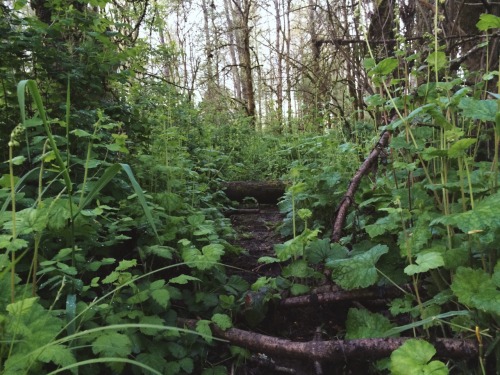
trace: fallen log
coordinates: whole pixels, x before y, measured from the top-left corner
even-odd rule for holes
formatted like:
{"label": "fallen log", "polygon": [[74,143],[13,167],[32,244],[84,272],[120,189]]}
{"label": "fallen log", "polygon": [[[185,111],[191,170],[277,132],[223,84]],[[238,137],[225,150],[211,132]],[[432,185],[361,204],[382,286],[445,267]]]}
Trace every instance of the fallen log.
{"label": "fallen log", "polygon": [[254,198],[258,203],[265,204],[276,204],[281,196],[285,193],[285,183],[278,181],[234,181],[232,182],[226,182],[223,189],[227,197],[231,200],[242,202],[246,198]]}
{"label": "fallen log", "polygon": [[283,308],[298,307],[310,305],[318,305],[338,302],[342,301],[365,300],[392,298],[400,296],[404,293],[404,290],[396,287],[377,287],[375,288],[360,289],[347,291],[345,290],[339,290],[317,293],[313,293],[306,295],[285,298],[280,301],[278,307]]}
{"label": "fallen log", "polygon": [[342,231],[346,218],[348,209],[352,204],[354,200],[354,195],[358,188],[363,176],[369,173],[378,162],[378,158],[380,154],[389,143],[389,141],[391,134],[389,131],[384,131],[376,145],[352,178],[345,194],[336,211],[336,216],[332,225],[333,229],[331,238],[332,242],[338,242],[342,236]]}
{"label": "fallen log", "polygon": [[[232,345],[240,346],[249,350],[268,355],[314,361],[342,362],[346,363],[352,361],[372,361],[387,357],[410,338],[379,338],[343,340],[298,342],[247,331],[235,328],[231,328],[224,331],[212,324],[211,328],[215,337],[228,341]],[[477,341],[456,339],[438,338],[430,341],[436,349],[436,356],[440,358],[463,360],[474,358],[478,356],[478,348]],[[194,330],[197,320],[183,319],[179,323]]]}

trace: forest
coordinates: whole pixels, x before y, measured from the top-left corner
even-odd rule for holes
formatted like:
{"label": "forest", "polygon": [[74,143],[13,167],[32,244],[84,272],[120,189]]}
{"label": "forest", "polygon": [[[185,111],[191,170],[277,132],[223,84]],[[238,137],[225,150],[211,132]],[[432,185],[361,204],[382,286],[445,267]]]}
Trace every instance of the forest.
{"label": "forest", "polygon": [[492,0],[0,0],[0,331],[0,375],[43,374],[141,374],[260,375],[392,374],[397,375],[500,374],[500,82],[500,2]]}

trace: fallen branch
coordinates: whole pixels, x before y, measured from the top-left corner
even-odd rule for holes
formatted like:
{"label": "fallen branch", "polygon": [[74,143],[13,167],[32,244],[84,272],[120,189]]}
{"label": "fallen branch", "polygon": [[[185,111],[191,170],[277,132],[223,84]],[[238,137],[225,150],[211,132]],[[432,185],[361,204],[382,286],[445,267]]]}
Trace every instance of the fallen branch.
{"label": "fallen branch", "polygon": [[402,295],[404,290],[393,287],[389,287],[385,288],[375,288],[352,290],[348,291],[344,290],[339,290],[320,293],[314,293],[307,295],[293,297],[289,297],[280,301],[279,307],[284,308],[297,307],[317,304],[317,305],[337,302],[341,301],[366,300],[393,298]]}
{"label": "fallen branch", "polygon": [[353,202],[355,193],[360,183],[363,176],[367,174],[378,161],[378,156],[388,144],[391,135],[389,131],[384,131],[382,134],[380,139],[369,155],[365,160],[352,179],[346,192],[336,212],[336,217],[333,223],[333,232],[331,238],[332,242],[338,242],[342,235],[342,231],[346,218],[348,209]]}
{"label": "fallen branch", "polygon": [[[387,357],[410,338],[381,338],[346,340],[297,342],[233,328],[224,331],[212,324],[212,331],[215,337],[226,340],[232,345],[239,346],[260,353],[264,353],[271,356],[276,356],[313,361],[343,362],[356,361],[370,361]],[[447,339],[439,338],[431,341],[437,351],[436,357],[462,360],[478,357],[478,349],[477,342],[472,340]],[[180,323],[192,329],[196,326],[197,320],[183,319]]]}

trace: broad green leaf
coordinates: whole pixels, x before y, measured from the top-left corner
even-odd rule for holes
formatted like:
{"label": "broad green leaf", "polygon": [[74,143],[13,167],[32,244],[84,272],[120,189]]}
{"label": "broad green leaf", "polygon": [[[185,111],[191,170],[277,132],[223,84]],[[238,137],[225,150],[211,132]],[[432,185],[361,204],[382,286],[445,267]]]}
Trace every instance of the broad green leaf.
{"label": "broad green leaf", "polygon": [[426,60],[426,61],[429,65],[434,71],[438,71],[445,67],[448,61],[448,60],[445,53],[441,51],[434,52],[430,53]]}
{"label": "broad green leaf", "polygon": [[186,284],[190,281],[201,281],[200,279],[189,275],[182,274],[169,280],[169,283],[181,284],[182,285]]}
{"label": "broad green leaf", "polygon": [[7,312],[12,315],[15,316],[24,314],[29,312],[32,308],[35,303],[38,299],[38,297],[29,297],[31,298],[26,298],[10,304],[6,307]]}
{"label": "broad green leaf", "polygon": [[405,273],[410,276],[419,273],[427,272],[428,270],[438,268],[444,266],[444,260],[441,254],[437,252],[427,252],[425,253],[418,254],[414,264],[408,265],[404,270]]}
{"label": "broad green leaf", "polygon": [[497,214],[500,212],[500,192],[489,196],[477,203],[474,209],[461,213],[443,216],[432,221],[430,225],[440,224],[456,226],[465,233],[480,231],[495,230],[500,228],[500,215]]}
{"label": "broad green leaf", "polygon": [[134,267],[137,266],[137,259],[133,259],[131,260],[124,260],[120,261],[118,266],[117,266],[115,270],[118,271],[123,271]]}
{"label": "broad green leaf", "polygon": [[305,278],[311,276],[314,270],[308,266],[308,264],[305,260],[301,259],[301,260],[294,261],[284,268],[282,272],[282,276],[286,278]]}
{"label": "broad green leaf", "polygon": [[193,371],[194,367],[194,363],[192,359],[188,357],[186,357],[179,360],[179,364],[182,370],[184,370],[186,373],[191,374]]}
{"label": "broad green leaf", "polygon": [[228,315],[224,314],[217,313],[212,316],[212,322],[216,324],[218,327],[224,331],[232,327],[232,323],[231,319]]}
{"label": "broad green leaf", "polygon": [[132,350],[132,343],[130,339],[127,335],[121,333],[115,332],[103,331],[96,339],[92,344],[92,352],[97,355],[104,356],[115,357],[126,357],[131,354]]}
{"label": "broad green leaf", "polygon": [[71,213],[69,205],[70,204],[69,200],[65,199],[56,199],[50,204],[48,216],[48,225],[49,229],[58,230],[64,228],[68,225],[68,221],[71,217]]}
{"label": "broad green leaf", "polygon": [[294,296],[302,295],[307,293],[309,292],[311,288],[309,286],[302,284],[298,284],[294,283],[290,288],[290,293]]}
{"label": "broad green leaf", "polygon": [[318,239],[311,242],[306,246],[305,254],[306,258],[310,263],[314,264],[318,264],[326,261],[330,259],[341,259],[346,257],[348,253],[348,249],[336,243],[331,244],[329,238],[323,239]]}
{"label": "broad green leaf", "polygon": [[210,245],[203,246],[202,251],[203,255],[205,256],[208,261],[214,262],[218,262],[220,259],[223,254],[224,256],[224,246],[220,244],[208,244]]}
{"label": "broad green leaf", "polygon": [[363,254],[356,255],[350,258],[329,261],[325,264],[332,269],[332,279],[343,288],[348,290],[358,288],[368,287],[376,283],[378,279],[378,274],[375,266],[380,257],[388,252],[388,247],[385,245],[377,245]]}
{"label": "broad green leaf", "polygon": [[159,280],[153,281],[149,286],[149,288],[151,291],[163,288],[164,287],[166,283],[165,280],[161,279]]}
{"label": "broad green leaf", "polygon": [[92,134],[82,129],[75,129],[70,132],[72,134],[73,134],[78,137],[88,137],[92,136]]}
{"label": "broad green leaf", "polygon": [[497,261],[497,263],[494,269],[494,273],[492,277],[492,279],[497,288],[500,288],[500,261]]}
{"label": "broad green leaf", "polygon": [[194,215],[188,216],[187,221],[193,226],[198,226],[202,224],[205,220],[205,215],[201,214],[196,214]]}
{"label": "broad green leaf", "polygon": [[476,25],[479,30],[483,31],[500,28],[500,17],[496,16],[492,14],[486,14],[486,13],[480,15],[480,19],[477,23]]}
{"label": "broad green leaf", "polygon": [[452,291],[457,297],[459,302],[471,308],[475,308],[479,310],[498,315],[500,315],[500,289],[496,286],[494,281],[489,274],[480,269],[474,269],[463,267],[459,267],[452,282],[451,287]]}
{"label": "broad green leaf", "polygon": [[166,288],[162,288],[160,289],[156,289],[151,292],[151,296],[154,301],[159,305],[164,308],[167,308],[169,304],[171,296],[170,297],[170,293]]}
{"label": "broad green leaf", "polygon": [[468,97],[465,97],[460,100],[459,106],[463,111],[463,116],[469,118],[476,120],[487,121],[495,121],[495,116],[497,112],[497,101],[490,99],[484,100],[480,100]]}
{"label": "broad green leaf", "polygon": [[150,246],[147,246],[145,251],[149,254],[157,255],[158,256],[165,259],[172,259],[173,255],[175,251],[172,247],[159,245],[154,245]]}
{"label": "broad green leaf", "polygon": [[465,156],[465,151],[471,146],[477,142],[477,139],[473,138],[465,138],[457,141],[450,146],[448,150],[448,156],[451,158],[456,158]]}
{"label": "broad green leaf", "polygon": [[136,357],[137,361],[154,369],[158,371],[163,374],[164,370],[167,366],[167,362],[163,357],[161,354],[145,353],[141,353]]}
{"label": "broad green leaf", "polygon": [[160,328],[156,329],[149,327],[139,327],[140,332],[141,332],[146,335],[151,336],[156,336],[162,329],[162,328],[165,324],[164,320],[158,316],[142,316],[139,321],[140,324],[151,325],[156,325]]}
{"label": "broad green leaf", "polygon": [[446,375],[449,373],[448,369],[444,363],[440,361],[430,361],[436,352],[435,348],[430,344],[425,341],[416,339],[410,339],[392,353],[390,359],[390,370],[392,375]]}
{"label": "broad green leaf", "polygon": [[210,323],[212,323],[208,320],[199,320],[196,324],[196,326],[195,330],[204,338],[207,343],[211,343],[213,341],[211,328],[210,327]]}
{"label": "broad green leaf", "polygon": [[370,70],[369,74],[372,75],[387,75],[389,74],[397,68],[399,64],[398,60],[395,58],[386,58],[378,63],[377,65]]}
{"label": "broad green leaf", "polygon": [[11,161],[13,165],[19,165],[23,164],[26,159],[26,158],[22,155],[14,157],[9,161]]}
{"label": "broad green leaf", "polygon": [[380,314],[376,313],[372,313],[364,309],[350,308],[348,312],[346,324],[346,339],[352,339],[371,338],[384,337],[385,332],[392,328],[393,325],[387,318]]}
{"label": "broad green leaf", "polygon": [[[49,345],[41,349],[38,358],[41,362],[47,363],[51,362],[59,366],[68,366],[72,364],[76,363],[76,359],[71,349],[60,344],[53,345]],[[74,372],[72,373],[76,374],[76,370],[71,372]]]}

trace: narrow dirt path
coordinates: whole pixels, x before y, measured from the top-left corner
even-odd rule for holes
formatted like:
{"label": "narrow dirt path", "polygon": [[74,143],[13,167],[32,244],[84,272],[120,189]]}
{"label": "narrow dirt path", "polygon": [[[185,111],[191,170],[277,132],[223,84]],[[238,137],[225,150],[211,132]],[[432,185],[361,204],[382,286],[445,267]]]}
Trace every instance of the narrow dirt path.
{"label": "narrow dirt path", "polygon": [[277,266],[269,265],[264,265],[257,262],[260,257],[274,255],[274,245],[285,241],[279,234],[278,227],[281,223],[283,217],[276,205],[270,204],[261,204],[255,203],[242,205],[238,208],[227,213],[237,234],[237,238],[233,244],[244,249],[244,254],[238,256],[231,265],[246,270],[243,276],[247,281],[252,282],[256,280],[259,276],[277,276],[279,273]]}

